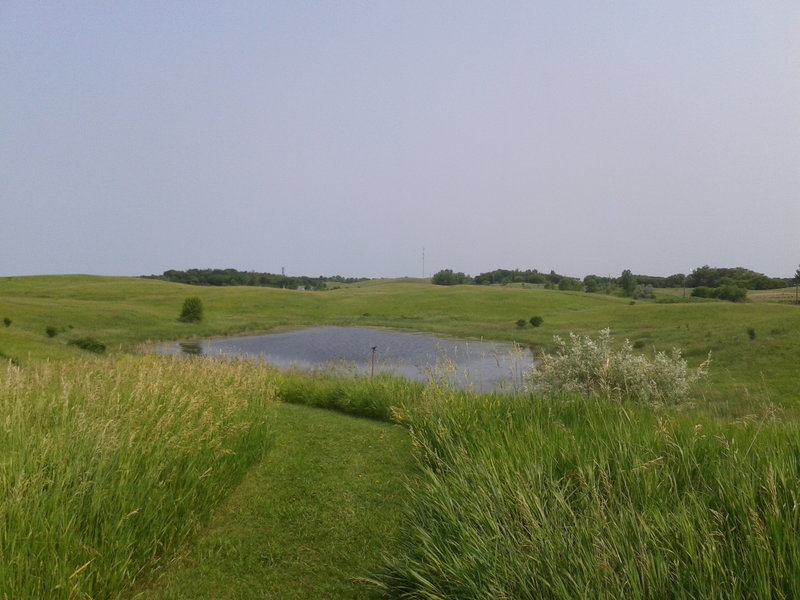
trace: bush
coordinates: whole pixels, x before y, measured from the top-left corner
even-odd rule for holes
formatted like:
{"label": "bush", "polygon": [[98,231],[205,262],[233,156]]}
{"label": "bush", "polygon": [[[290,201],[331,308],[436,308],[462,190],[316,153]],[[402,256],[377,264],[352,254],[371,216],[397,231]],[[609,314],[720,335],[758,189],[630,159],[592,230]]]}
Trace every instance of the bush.
{"label": "bush", "polygon": [[629,400],[637,402],[676,403],[688,397],[691,386],[705,375],[709,360],[693,371],[689,370],[678,349],[674,349],[670,355],[663,352],[656,353],[652,360],[635,353],[631,344],[627,339],[619,350],[613,350],[610,329],[603,329],[596,340],[572,334],[568,342],[557,336],[553,337],[558,349],[555,354],[544,354],[528,375],[534,389],[545,394],[579,393],[589,396],[597,395],[616,400]]}
{"label": "bush", "polygon": [[544,319],[540,316],[532,316],[530,320],[530,324],[534,327],[538,327],[542,325]]}
{"label": "bush", "polygon": [[106,350],[106,346],[102,343],[90,337],[84,337],[68,341],[68,345],[72,345],[87,351],[99,354],[103,354]]}
{"label": "bush", "polygon": [[756,332],[754,328],[750,327],[747,328],[747,333],[749,337],[750,340],[754,340],[756,336]]}
{"label": "bush", "polygon": [[516,326],[521,329],[525,327],[526,323],[527,322],[523,319],[520,319],[516,321]]}
{"label": "bush", "polygon": [[58,329],[56,327],[52,326],[48,326],[45,328],[45,332],[48,337],[51,338],[55,337],[58,333]]}
{"label": "bush", "polygon": [[10,318],[6,317],[3,320],[5,326],[8,327],[12,324],[12,320]]}
{"label": "bush", "polygon": [[652,285],[648,284],[638,284],[635,289],[633,293],[633,297],[641,299],[650,299],[654,298],[654,290]]}
{"label": "bush", "polygon": [[706,298],[710,298],[714,297],[715,289],[705,286],[698,286],[693,289],[691,295],[694,297]]}
{"label": "bush", "polygon": [[747,293],[746,289],[737,285],[723,285],[716,289],[715,297],[720,298],[718,299],[734,302],[740,302],[745,300]]}
{"label": "bush", "polygon": [[203,307],[202,300],[198,297],[187,297],[184,302],[181,313],[178,319],[183,322],[200,322],[203,317]]}

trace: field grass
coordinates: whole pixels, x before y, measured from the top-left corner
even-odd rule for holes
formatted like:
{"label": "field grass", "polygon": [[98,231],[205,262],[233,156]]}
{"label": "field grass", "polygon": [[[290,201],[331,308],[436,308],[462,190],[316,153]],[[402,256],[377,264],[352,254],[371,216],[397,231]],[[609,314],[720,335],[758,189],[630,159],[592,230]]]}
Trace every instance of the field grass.
{"label": "field grass", "polygon": [[[800,307],[781,303],[751,302],[740,304],[724,302],[700,302],[663,304],[591,294],[529,288],[474,286],[439,287],[416,280],[369,281],[325,292],[313,292],[241,287],[226,288],[194,287],[147,279],[82,276],[0,278],[0,317],[12,319],[11,327],[0,327],[0,353],[21,363],[43,357],[62,358],[83,354],[66,343],[71,339],[89,336],[107,345],[110,352],[126,350],[142,342],[268,331],[312,325],[360,325],[429,332],[466,338],[517,342],[537,348],[550,348],[553,334],[581,333],[594,334],[609,326],[618,339],[628,338],[646,353],[680,347],[691,366],[698,366],[711,351],[713,360],[708,389],[698,401],[712,411],[744,413],[753,404],[797,404],[796,360],[800,335]],[[197,325],[177,321],[183,300],[190,295],[201,297],[207,318]],[[537,315],[544,317],[542,327],[518,329],[515,321]],[[46,326],[56,327],[60,333],[52,339],[45,335]]]}
{"label": "field grass", "polygon": [[800,432],[797,421],[771,417],[726,422],[676,410],[611,402],[603,398],[492,398],[428,391],[426,401],[403,414],[425,473],[412,490],[400,552],[389,560],[377,578],[391,598],[440,599],[663,599],[797,598],[800,594],[800,463]]}
{"label": "field grass", "polygon": [[5,362],[0,376],[0,597],[4,600],[96,598],[119,598],[137,579],[150,577],[192,536],[214,506],[238,483],[248,467],[261,458],[272,439],[271,413],[277,398],[270,368],[243,362],[179,361],[165,358],[128,356],[114,359],[40,363],[22,368]]}
{"label": "field grass", "polygon": [[158,584],[143,591],[139,600],[207,600],[246,599],[304,600],[308,598],[366,599],[376,597],[376,589],[359,581],[379,567],[382,554],[393,553],[406,495],[402,483],[415,472],[408,436],[399,426],[358,419],[303,406],[285,404],[278,408],[273,423],[276,434],[274,448],[264,460],[252,468],[246,479],[217,512],[187,558],[170,569]]}
{"label": "field grass", "polygon": [[[365,282],[322,293],[258,288],[200,288],[144,279],[60,276],[0,279],[0,317],[12,320],[0,330],[0,352],[8,358],[0,376],[0,598],[127,598],[133,586],[149,598],[369,597],[372,588],[353,584],[352,577],[372,579],[389,598],[788,598],[800,596],[798,374],[800,307],[779,302],[652,302],[524,287],[436,286],[414,280]],[[351,379],[278,372],[249,363],[216,363],[129,354],[143,342],[272,330],[321,324],[379,326],[551,348],[553,334],[594,334],[609,326],[618,340],[628,337],[645,357],[677,345],[694,368],[713,352],[709,379],[687,402],[671,408],[609,401],[605,398],[476,396],[384,377]],[[397,418],[408,430],[421,474],[402,489],[398,480],[411,472],[409,445],[398,428],[296,406],[275,406],[278,399],[385,421]],[[178,314],[187,295],[202,298],[206,317],[200,324],[179,323]],[[110,356],[96,356],[68,344],[85,336],[105,343]],[[543,326],[518,328],[515,321],[541,315]],[[189,541],[213,513],[213,519],[193,546]],[[169,562],[191,548],[179,565]],[[147,585],[163,571],[159,585]]]}

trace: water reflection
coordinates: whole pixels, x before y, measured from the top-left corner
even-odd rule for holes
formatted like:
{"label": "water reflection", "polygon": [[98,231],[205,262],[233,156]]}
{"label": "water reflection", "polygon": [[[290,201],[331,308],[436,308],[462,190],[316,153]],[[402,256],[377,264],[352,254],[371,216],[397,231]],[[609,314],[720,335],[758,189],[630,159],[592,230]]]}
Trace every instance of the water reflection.
{"label": "water reflection", "polygon": [[523,374],[533,363],[531,351],[509,344],[455,340],[422,334],[404,333],[374,328],[352,327],[315,327],[287,333],[217,339],[162,345],[156,349],[160,352],[175,353],[179,352],[193,355],[258,357],[273,365],[283,368],[299,368],[307,370],[322,370],[366,375],[384,372],[419,381],[427,381],[434,378],[462,388],[470,388],[479,391],[492,391],[519,386]]}
{"label": "water reflection", "polygon": [[198,342],[179,342],[178,344],[182,353],[190,355],[202,355],[203,353],[202,344]]}

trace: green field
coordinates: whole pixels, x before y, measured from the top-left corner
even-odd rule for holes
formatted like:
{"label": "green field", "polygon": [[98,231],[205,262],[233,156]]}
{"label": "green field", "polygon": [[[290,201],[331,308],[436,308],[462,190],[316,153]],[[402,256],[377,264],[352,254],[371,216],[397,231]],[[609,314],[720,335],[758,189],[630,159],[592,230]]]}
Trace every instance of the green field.
{"label": "green field", "polygon": [[[800,593],[800,449],[798,443],[800,308],[786,302],[791,290],[739,304],[706,301],[665,303],[645,301],[532,287],[435,286],[420,280],[375,280],[323,292],[237,287],[193,287],[146,279],[82,276],[0,278],[0,340],[4,365],[0,374],[0,449],[0,598],[381,598],[791,598]],[[279,372],[251,362],[223,363],[147,356],[147,342],[272,331],[320,324],[376,326],[478,339],[517,342],[543,352],[553,348],[553,335],[591,334],[609,326],[617,343],[628,337],[643,358],[679,346],[692,368],[712,356],[709,378],[692,390],[691,400],[673,407],[616,402],[596,396],[480,396],[383,377],[350,379]],[[177,321],[184,298],[201,297],[206,317],[196,325]],[[98,356],[68,343],[79,338],[94,338],[108,348]],[[543,317],[542,327],[515,325],[536,315]]]}
{"label": "green field", "polygon": [[[85,336],[95,338],[114,351],[126,351],[144,342],[266,331],[319,324],[376,326],[438,333],[472,339],[511,341],[536,347],[549,347],[553,334],[595,333],[609,326],[614,336],[643,344],[645,352],[680,347],[692,366],[701,363],[711,351],[713,363],[708,387],[697,402],[707,403],[711,410],[747,410],[751,402],[794,405],[797,398],[795,361],[800,333],[800,309],[785,303],[753,302],[738,304],[723,302],[698,302],[665,304],[600,295],[529,288],[469,286],[442,287],[414,280],[376,280],[325,292],[311,292],[245,287],[221,288],[193,287],[146,279],[78,276],[0,278],[0,318],[11,318],[12,326],[0,329],[0,352],[22,363],[37,358],[79,356],[81,351],[66,344],[67,340]],[[177,317],[186,296],[198,296],[204,302],[206,317],[201,324],[179,323]],[[518,329],[514,322],[536,315],[544,317],[543,327]],[[61,331],[52,339],[44,334],[48,325]]]}

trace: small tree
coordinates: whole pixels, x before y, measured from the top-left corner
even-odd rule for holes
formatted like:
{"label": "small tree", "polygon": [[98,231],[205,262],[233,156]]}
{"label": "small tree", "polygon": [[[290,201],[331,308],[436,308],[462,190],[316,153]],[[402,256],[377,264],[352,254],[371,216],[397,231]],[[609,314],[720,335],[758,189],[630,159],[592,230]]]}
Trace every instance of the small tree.
{"label": "small tree", "polygon": [[202,320],[203,316],[203,307],[201,299],[198,297],[187,297],[184,301],[179,320],[183,322],[198,322]]}
{"label": "small tree", "polygon": [[10,318],[6,317],[4,317],[3,321],[5,326],[8,327],[12,324],[12,320]]}
{"label": "small tree", "polygon": [[530,323],[533,327],[537,327],[541,326],[543,322],[543,318],[540,316],[534,316],[530,318]]}
{"label": "small tree", "polygon": [[798,294],[798,289],[800,286],[800,266],[796,271],[794,278],[795,285],[796,289],[796,301],[795,299],[796,305],[799,301]]}
{"label": "small tree", "polygon": [[624,292],[625,296],[632,296],[636,288],[637,283],[635,278],[630,270],[626,268],[622,273],[619,279],[619,284],[622,288]]}
{"label": "small tree", "polygon": [[518,319],[516,322],[516,326],[521,329],[525,327],[526,323],[527,322],[523,319]]}

